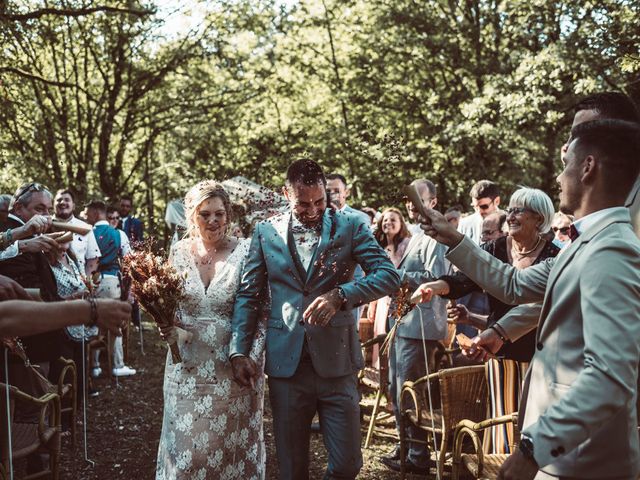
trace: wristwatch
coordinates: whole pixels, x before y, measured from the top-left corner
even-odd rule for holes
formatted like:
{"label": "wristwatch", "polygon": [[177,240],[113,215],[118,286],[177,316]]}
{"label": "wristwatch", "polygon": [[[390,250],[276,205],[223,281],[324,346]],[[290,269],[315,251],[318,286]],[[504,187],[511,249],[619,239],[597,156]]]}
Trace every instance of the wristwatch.
{"label": "wristwatch", "polygon": [[526,458],[530,459],[535,461],[534,452],[534,446],[533,442],[531,438],[523,434],[520,441],[519,446],[520,450]]}

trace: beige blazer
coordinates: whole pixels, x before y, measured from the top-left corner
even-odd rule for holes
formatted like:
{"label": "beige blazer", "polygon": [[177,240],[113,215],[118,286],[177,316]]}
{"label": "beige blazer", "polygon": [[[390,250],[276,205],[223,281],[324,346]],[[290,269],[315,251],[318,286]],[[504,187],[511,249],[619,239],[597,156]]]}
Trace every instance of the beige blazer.
{"label": "beige blazer", "polygon": [[516,304],[543,301],[537,336],[538,344],[525,383],[523,395],[526,400],[520,411],[524,418],[524,432],[533,439],[535,458],[543,471],[551,475],[590,479],[636,478],[640,469],[635,401],[640,351],[640,242],[632,230],[628,211],[620,209],[590,227],[559,256],[523,270],[518,270],[494,258],[466,238],[448,253],[447,258],[492,295],[507,303]]}

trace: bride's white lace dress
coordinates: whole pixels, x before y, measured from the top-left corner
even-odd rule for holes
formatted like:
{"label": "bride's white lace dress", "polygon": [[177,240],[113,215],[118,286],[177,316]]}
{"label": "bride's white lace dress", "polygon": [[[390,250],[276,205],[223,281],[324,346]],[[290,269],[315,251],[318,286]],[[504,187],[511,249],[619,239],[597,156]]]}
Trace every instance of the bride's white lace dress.
{"label": "bride's white lace dress", "polygon": [[[187,296],[180,306],[179,315],[184,328],[180,333],[179,346],[183,362],[174,366],[168,354],[164,380],[164,405],[163,424],[158,454],[156,480],[183,479],[195,480],[216,479],[265,479],[265,453],[263,433],[263,401],[264,381],[262,375],[254,388],[241,388],[234,380],[228,356],[228,345],[231,334],[231,317],[242,270],[249,247],[249,241],[242,240],[228,258],[225,265],[219,268],[207,289],[203,284],[192,253],[193,240],[185,239],[174,245],[170,259],[177,271],[185,275]],[[264,343],[264,326],[262,325],[255,339],[251,355],[262,370]]]}

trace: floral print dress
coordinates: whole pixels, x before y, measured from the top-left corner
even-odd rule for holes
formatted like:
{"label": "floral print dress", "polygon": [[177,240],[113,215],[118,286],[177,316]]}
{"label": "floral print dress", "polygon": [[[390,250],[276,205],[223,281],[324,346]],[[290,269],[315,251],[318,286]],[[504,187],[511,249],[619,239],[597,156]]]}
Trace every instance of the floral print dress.
{"label": "floral print dress", "polygon": [[[184,239],[173,246],[170,260],[179,273],[185,276],[186,296],[179,308],[179,317],[184,329],[179,329],[179,347],[183,362],[174,366],[168,353],[164,381],[164,409],[162,430],[157,461],[156,480],[185,479],[191,480],[228,479],[262,480],[265,476],[265,451],[263,433],[263,406],[264,380],[262,375],[254,388],[243,388],[234,381],[230,362],[228,358],[232,314],[241,274],[249,248],[249,241],[243,240],[238,244],[206,288],[202,282],[192,251],[193,239]],[[265,330],[262,321],[252,347],[251,356],[262,371]]]}

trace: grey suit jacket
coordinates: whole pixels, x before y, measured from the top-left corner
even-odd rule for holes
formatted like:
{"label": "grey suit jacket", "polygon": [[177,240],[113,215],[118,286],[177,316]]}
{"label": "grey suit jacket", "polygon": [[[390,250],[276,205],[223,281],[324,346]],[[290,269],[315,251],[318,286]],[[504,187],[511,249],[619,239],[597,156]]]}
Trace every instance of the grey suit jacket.
{"label": "grey suit jacket", "polygon": [[[324,215],[320,241],[306,276],[296,266],[289,247],[289,225],[291,213],[282,214],[260,223],[256,227],[234,307],[230,356],[237,354],[248,355],[257,325],[259,309],[265,303],[264,292],[268,286],[271,300],[271,308],[267,323],[266,348],[266,374],[276,377],[291,377],[299,364],[305,335],[314,369],[321,377],[332,378],[354,373],[364,366],[352,310],[356,307],[396,291],[399,286],[399,275],[386,254],[376,241],[367,225],[354,216],[327,209]],[[338,286],[343,288],[347,301],[325,327],[308,325],[302,318],[303,311],[320,295]],[[367,276],[353,282],[353,274],[357,263],[363,267]]]}
{"label": "grey suit jacket", "polygon": [[[402,283],[407,282],[410,290],[414,291],[423,283],[434,280],[441,276],[446,274],[448,263],[445,258],[446,247],[420,231],[412,236],[398,267]],[[402,318],[397,330],[397,335],[404,338],[422,339],[424,329],[424,338],[430,340],[439,340],[445,338],[447,329],[446,316],[446,304],[447,300],[441,297],[436,297],[430,302],[418,304],[414,309]],[[419,322],[422,314],[422,326]]]}
{"label": "grey suit jacket", "polygon": [[636,478],[640,469],[635,401],[640,347],[640,242],[634,234],[627,211],[619,210],[589,228],[557,257],[523,270],[518,270],[493,258],[466,238],[447,255],[448,259],[490,293],[508,303],[516,304],[544,300],[537,335],[537,348],[526,379],[523,395],[526,399],[519,414],[524,416],[524,432],[533,438],[535,459],[545,472],[554,475],[589,479]]}

